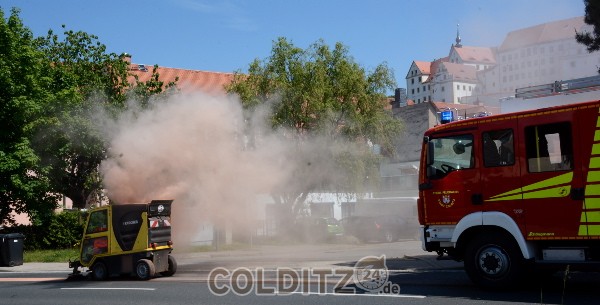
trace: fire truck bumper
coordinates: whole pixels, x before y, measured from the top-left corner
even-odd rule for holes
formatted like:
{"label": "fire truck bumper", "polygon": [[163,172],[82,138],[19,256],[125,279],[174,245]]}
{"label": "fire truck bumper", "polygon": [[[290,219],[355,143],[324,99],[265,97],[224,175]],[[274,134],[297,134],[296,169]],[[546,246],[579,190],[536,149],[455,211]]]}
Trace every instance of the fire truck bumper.
{"label": "fire truck bumper", "polygon": [[445,225],[439,225],[437,226],[427,226],[423,227],[421,241],[422,239],[422,249],[429,252],[438,251],[444,248],[454,248],[455,243],[451,241],[455,226]]}

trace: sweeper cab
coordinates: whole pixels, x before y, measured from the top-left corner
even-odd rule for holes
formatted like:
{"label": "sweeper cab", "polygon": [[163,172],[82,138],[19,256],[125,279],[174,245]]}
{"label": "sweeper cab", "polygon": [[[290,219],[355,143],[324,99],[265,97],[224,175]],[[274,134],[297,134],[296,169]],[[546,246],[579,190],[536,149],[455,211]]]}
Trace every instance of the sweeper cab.
{"label": "sweeper cab", "polygon": [[148,280],[159,274],[163,276],[171,276],[176,272],[177,266],[176,260],[171,254],[173,249],[172,245],[170,217],[172,200],[154,200],[149,203],[141,204],[123,204],[102,206],[91,210],[88,214],[81,242],[79,260],[69,263],[69,267],[73,269],[73,276],[81,273],[80,268],[87,268],[91,273],[92,278],[96,280],[104,280],[112,276],[131,275],[136,276],[142,280]]}

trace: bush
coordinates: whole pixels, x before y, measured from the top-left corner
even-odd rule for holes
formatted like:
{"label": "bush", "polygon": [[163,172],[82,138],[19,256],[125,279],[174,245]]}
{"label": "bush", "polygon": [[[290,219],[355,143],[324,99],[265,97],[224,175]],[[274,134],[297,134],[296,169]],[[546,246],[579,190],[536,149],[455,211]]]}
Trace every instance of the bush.
{"label": "bush", "polygon": [[19,233],[23,234],[25,238],[24,245],[25,250],[63,249],[72,248],[78,246],[83,232],[83,224],[80,224],[78,211],[65,211],[54,214],[47,220],[45,224],[37,225],[19,225],[7,228],[1,233]]}

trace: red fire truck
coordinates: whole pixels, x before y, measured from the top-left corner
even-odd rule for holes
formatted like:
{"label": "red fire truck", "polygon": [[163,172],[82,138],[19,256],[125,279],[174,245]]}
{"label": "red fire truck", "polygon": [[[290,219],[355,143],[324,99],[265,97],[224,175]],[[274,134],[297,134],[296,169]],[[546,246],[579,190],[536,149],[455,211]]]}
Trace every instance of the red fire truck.
{"label": "red fire truck", "polygon": [[[463,261],[467,273],[474,282],[484,287],[506,287],[519,282],[531,267],[563,268],[569,265],[571,269],[580,267],[586,270],[597,270],[600,265],[600,101],[590,102],[455,121],[433,127],[424,134],[420,166],[418,212],[423,235],[423,249]],[[444,116],[448,122],[452,120],[451,116]]]}

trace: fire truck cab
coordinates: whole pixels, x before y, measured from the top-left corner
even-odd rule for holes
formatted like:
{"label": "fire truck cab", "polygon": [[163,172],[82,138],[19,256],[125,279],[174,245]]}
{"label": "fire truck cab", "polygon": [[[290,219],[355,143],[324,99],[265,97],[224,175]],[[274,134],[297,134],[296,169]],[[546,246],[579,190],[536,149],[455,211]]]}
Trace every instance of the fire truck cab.
{"label": "fire truck cab", "polygon": [[445,254],[464,263],[466,272],[475,283],[487,287],[507,287],[519,282],[530,266],[545,266],[550,268],[579,267],[589,270],[600,267],[600,101],[577,104],[455,121],[433,127],[424,134],[420,163],[418,208],[424,250]]}

